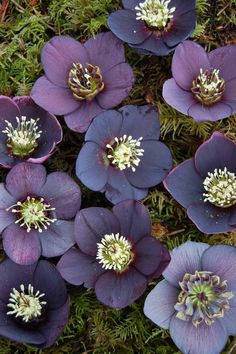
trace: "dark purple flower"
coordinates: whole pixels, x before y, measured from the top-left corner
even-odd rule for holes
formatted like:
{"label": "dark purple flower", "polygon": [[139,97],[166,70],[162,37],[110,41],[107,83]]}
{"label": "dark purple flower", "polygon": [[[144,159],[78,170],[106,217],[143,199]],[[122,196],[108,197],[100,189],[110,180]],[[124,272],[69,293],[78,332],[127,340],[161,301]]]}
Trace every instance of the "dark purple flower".
{"label": "dark purple flower", "polygon": [[75,243],[74,236],[74,222],[71,220],[79,209],[81,201],[80,189],[70,176],[62,172],[54,172],[47,175],[44,166],[26,162],[22,162],[13,167],[6,177],[5,183],[0,183],[0,230],[3,240],[3,247],[8,256],[16,263],[27,265],[32,264],[38,260],[41,254],[46,257],[53,257],[61,255],[67,251]]}
{"label": "dark purple flower", "polygon": [[48,159],[54,151],[56,146],[62,139],[62,129],[58,121],[55,116],[47,112],[43,109],[36,105],[30,97],[26,96],[11,98],[4,96],[0,96],[0,165],[6,168],[10,168],[17,163],[26,160],[35,163],[41,163]]}
{"label": "dark purple flower", "polygon": [[163,274],[165,279],[158,283],[154,289],[150,292],[146,299],[144,306],[144,311],[145,315],[162,328],[169,329],[171,337],[183,354],[220,354],[225,345],[229,335],[236,335],[236,251],[235,247],[222,245],[214,246],[210,246],[206,243],[188,242],[171,251],[171,261]]}
{"label": "dark purple flower", "polygon": [[75,237],[79,249],[73,248],[63,255],[57,266],[63,278],[72,284],[77,285],[83,284],[87,288],[95,288],[96,295],[99,301],[108,306],[119,309],[127,306],[140,297],[145,290],[149,280],[153,278],[158,278],[170,261],[169,252],[158,240],[151,236],[151,221],[147,209],[139,202],[132,200],[126,200],[113,207],[112,211],[102,208],[95,207],[84,209],[77,213],[75,221]]}
{"label": "dark purple flower", "polygon": [[69,299],[64,282],[55,266],[43,260],[28,266],[18,265],[8,259],[0,263],[0,335],[14,341],[26,343],[43,348],[51,346],[62,333],[65,326],[68,321],[69,313]]}
{"label": "dark purple flower", "polygon": [[195,0],[122,0],[125,9],[119,10],[111,14],[108,19],[108,24],[111,30],[117,37],[126,42],[140,54],[154,54],[159,56],[163,56],[174,50],[178,44],[190,36],[194,31],[196,23],[195,4]]}
{"label": "dark purple flower", "polygon": [[85,143],[78,156],[76,166],[76,172],[81,181],[90,189],[97,191],[105,192],[108,200],[115,204],[126,199],[134,199],[139,200],[145,197],[148,192],[148,188],[161,182],[165,177],[172,166],[172,158],[169,149],[162,143],[158,141],[160,134],[160,130],[159,121],[157,113],[152,106],[141,106],[141,107],[129,105],[122,107],[119,111],[111,110],[101,113],[91,124],[85,136]]}
{"label": "dark purple flower", "polygon": [[134,80],[134,76],[131,68],[129,64],[125,63],[124,49],[122,43],[110,32],[98,34],[95,38],[92,38],[83,44],[68,36],[58,36],[54,37],[42,48],[41,59],[45,71],[45,75],[37,80],[31,92],[32,99],[42,107],[58,115],[64,115],[65,120],[68,127],[75,131],[81,132],[85,132],[94,117],[101,112],[110,108],[117,106],[129,93],[132,87]]}
{"label": "dark purple flower", "polygon": [[201,46],[194,42],[190,41],[186,41],[178,46],[175,51],[172,62],[172,72],[173,78],[166,81],[163,87],[163,96],[166,102],[182,113],[191,116],[196,121],[216,121],[220,119],[225,118],[236,112],[236,68],[235,64],[236,50],[236,45],[219,48],[207,53]]}
{"label": "dark purple flower", "polygon": [[194,157],[185,161],[173,169],[164,181],[164,185],[170,193],[181,205],[187,209],[187,213],[189,217],[202,232],[215,234],[214,233],[228,232],[236,229],[236,144],[219,132],[214,132],[211,138],[202,144],[198,149]]}

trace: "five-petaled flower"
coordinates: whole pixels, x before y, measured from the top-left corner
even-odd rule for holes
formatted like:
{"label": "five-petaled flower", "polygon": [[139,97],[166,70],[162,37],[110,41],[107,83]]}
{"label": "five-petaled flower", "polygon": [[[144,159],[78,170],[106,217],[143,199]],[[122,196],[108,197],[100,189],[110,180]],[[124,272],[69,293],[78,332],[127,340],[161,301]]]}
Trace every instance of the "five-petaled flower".
{"label": "five-petaled flower", "polygon": [[0,165],[7,168],[11,168],[15,164],[25,160],[35,163],[41,163],[48,159],[55,150],[56,145],[62,140],[62,129],[55,116],[47,112],[35,104],[31,98],[27,96],[16,97],[12,99],[5,96],[0,96],[0,148],[1,152],[0,157]]}
{"label": "five-petaled flower", "polygon": [[76,171],[77,175],[84,184],[92,190],[104,192],[108,200],[115,204],[121,201],[129,198],[139,200],[146,196],[149,188],[163,181],[172,166],[172,159],[171,154],[166,145],[158,141],[160,134],[160,127],[157,113],[152,106],[134,106],[131,105],[122,107],[119,111],[111,110],[102,113],[93,120],[85,136],[85,143],[78,156],[76,166]]}
{"label": "five-petaled flower", "polygon": [[69,314],[69,299],[64,281],[55,267],[55,266],[44,260],[38,262],[31,265],[18,265],[8,259],[0,263],[0,276],[1,280],[0,285],[0,335],[14,341],[27,343],[33,345],[43,348],[51,346],[61,334],[68,320]]}
{"label": "five-petaled flower", "polygon": [[42,165],[26,162],[22,162],[13,167],[6,177],[5,183],[0,183],[0,230],[3,240],[3,247],[8,256],[15,262],[19,264],[31,264],[37,261],[41,255],[48,257],[53,257],[61,255],[69,249],[75,243],[74,236],[74,222],[71,220],[79,209],[81,201],[80,189],[70,176],[62,172],[54,172],[47,175],[46,170]]}
{"label": "five-petaled flower", "polygon": [[195,28],[196,23],[195,4],[195,0],[123,0],[124,9],[119,10],[111,14],[108,19],[108,24],[111,30],[117,37],[126,42],[138,52],[142,54],[154,54],[159,56],[163,56],[174,50],[178,44],[186,39],[191,35]]}
{"label": "five-petaled flower", "polygon": [[122,43],[110,32],[98,34],[95,38],[92,38],[83,44],[68,36],[57,36],[52,38],[42,49],[41,58],[45,73],[45,75],[37,80],[31,92],[31,96],[35,102],[45,109],[58,115],[64,115],[65,120],[68,127],[75,131],[81,132],[85,132],[94,117],[99,113],[107,109],[117,106],[129,93],[132,87],[134,80],[134,76],[131,68],[129,64],[125,63],[124,49]]}
{"label": "five-petaled flower", "polygon": [[236,112],[236,68],[235,63],[236,49],[236,45],[232,46],[227,46],[216,49],[208,53],[197,43],[191,41],[187,41],[178,46],[175,51],[172,62],[172,72],[173,78],[166,81],[163,87],[163,96],[166,102],[176,109],[184,114],[191,116],[196,121],[216,121],[220,119],[225,118]]}
{"label": "five-petaled flower", "polygon": [[132,200],[128,200],[118,204],[113,207],[112,211],[102,208],[95,207],[84,209],[77,213],[75,221],[75,237],[79,249],[73,248],[63,255],[57,266],[63,278],[72,284],[77,285],[84,284],[88,288],[95,288],[97,298],[105,305],[115,308],[124,308],[140,297],[145,290],[150,279],[159,277],[169,262],[170,260],[168,251],[158,240],[151,236],[151,230],[152,224],[147,209],[139,202]]}
{"label": "five-petaled flower", "polygon": [[218,233],[231,231],[236,229],[236,144],[219,132],[214,132],[211,138],[202,144],[196,152],[194,157],[183,162],[172,170],[163,182],[165,187],[170,193],[181,205],[187,209],[187,213],[190,218],[202,232],[209,233]]}
{"label": "five-petaled flower", "polygon": [[236,335],[236,251],[235,247],[227,246],[223,245],[213,246],[203,243],[191,242],[190,241],[171,251],[171,262],[163,273],[164,279],[150,292],[145,301],[144,308],[144,313],[155,323],[162,328],[169,329],[171,337],[183,354],[217,354],[221,352],[225,345],[229,335]]}

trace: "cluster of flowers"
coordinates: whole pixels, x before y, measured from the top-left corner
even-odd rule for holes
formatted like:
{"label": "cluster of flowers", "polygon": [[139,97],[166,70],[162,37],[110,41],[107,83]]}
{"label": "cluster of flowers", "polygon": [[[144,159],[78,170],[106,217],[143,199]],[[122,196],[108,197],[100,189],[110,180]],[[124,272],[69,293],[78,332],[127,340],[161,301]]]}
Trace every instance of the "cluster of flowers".
{"label": "cluster of flowers", "polygon": [[[236,144],[218,131],[198,148],[194,157],[172,169],[172,156],[167,146],[159,141],[160,129],[158,114],[150,104],[140,107],[129,105],[113,111],[128,95],[134,82],[134,76],[130,65],[125,63],[124,48],[120,39],[142,54],[165,55],[174,50],[172,65],[173,78],[164,82],[163,97],[174,108],[198,121],[213,121],[227,117],[236,112],[236,68],[231,57],[236,56],[236,46],[221,47],[207,54],[199,44],[186,40],[195,29],[195,0],[123,0],[124,8],[109,15],[108,24],[112,32],[102,33],[82,44],[68,36],[55,36],[42,48],[41,59],[45,75],[37,80],[31,92],[31,97],[0,97],[0,165],[10,170],[4,183],[0,183],[0,229],[4,251],[9,258],[0,264],[0,334],[13,340],[26,342],[43,348],[51,346],[63,330],[69,315],[69,299],[63,279],[72,284],[95,289],[96,296],[105,305],[118,309],[126,307],[143,294],[150,280],[163,274],[164,278],[151,292],[145,301],[144,312],[154,322],[164,328],[168,328],[175,343],[186,354],[215,354],[221,351],[230,335],[235,334],[236,282],[236,248],[228,246],[211,246],[201,243],[187,242],[170,253],[157,239],[151,236],[151,220],[147,210],[139,201],[147,195],[149,188],[162,182],[171,195],[186,209],[189,217],[201,231],[211,234],[236,230]],[[68,127],[77,132],[86,132],[85,141],[76,161],[76,173],[81,182],[92,190],[104,192],[107,199],[114,204],[113,210],[97,207],[92,207],[80,210],[81,200],[80,188],[70,176],[62,172],[47,173],[42,163],[51,156],[62,139],[62,129],[55,115],[63,115]],[[40,260],[41,255],[48,258],[62,256],[56,267],[45,260]]]}

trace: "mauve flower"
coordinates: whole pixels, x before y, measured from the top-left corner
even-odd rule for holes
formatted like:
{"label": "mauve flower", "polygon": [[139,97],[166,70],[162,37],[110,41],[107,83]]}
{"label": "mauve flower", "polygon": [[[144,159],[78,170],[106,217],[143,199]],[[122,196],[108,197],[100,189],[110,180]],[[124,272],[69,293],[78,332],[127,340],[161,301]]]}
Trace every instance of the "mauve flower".
{"label": "mauve flower", "polygon": [[37,104],[55,114],[64,116],[66,123],[72,130],[80,132],[85,132],[94,117],[99,113],[107,109],[117,106],[129,93],[132,87],[134,80],[134,76],[131,68],[129,64],[125,63],[124,49],[122,43],[110,32],[102,33],[82,44],[69,36],[55,36],[46,43],[41,52],[41,59],[45,73],[46,74],[37,80],[31,92],[31,96]]}
{"label": "mauve flower", "polygon": [[189,217],[202,232],[209,233],[218,233],[230,231],[236,229],[236,144],[219,132],[214,132],[211,138],[202,144],[196,152],[194,157],[183,162],[173,169],[164,181],[164,185],[170,193],[181,205],[187,209],[187,213]]}
{"label": "mauve flower", "polygon": [[191,41],[187,41],[178,46],[175,51],[172,62],[172,72],[173,78],[166,81],[163,87],[163,96],[166,102],[182,113],[191,116],[196,121],[216,121],[220,119],[225,118],[236,112],[236,68],[235,64],[236,50],[236,45],[232,46],[227,46],[216,49],[208,53],[197,43]]}
{"label": "mauve flower", "polygon": [[138,200],[144,198],[148,192],[148,188],[162,182],[165,177],[172,166],[172,159],[171,154],[167,146],[158,141],[160,134],[159,116],[153,107],[148,105],[139,107],[130,105],[122,107],[119,111],[110,110],[100,114],[91,124],[85,136],[85,143],[78,156],[76,166],[76,172],[81,181],[89,188],[96,191],[105,192],[106,198],[114,204],[126,199],[134,199]]}
{"label": "mauve flower", "polygon": [[108,24],[110,29],[117,37],[126,42],[139,53],[144,54],[154,54],[159,56],[163,56],[174,50],[178,44],[190,36],[194,31],[196,23],[195,0],[148,0],[144,1],[136,0],[122,0],[124,8],[111,14],[108,19]]}
{"label": "mauve flower", "polygon": [[206,243],[188,242],[171,251],[171,261],[163,274],[164,278],[149,294],[146,299],[144,306],[144,314],[156,324],[162,328],[169,329],[171,337],[183,354],[220,354],[225,345],[229,335],[236,335],[236,251],[235,247],[222,245],[214,246],[210,246]]}
{"label": "mauve flower", "polygon": [[149,280],[159,277],[170,261],[169,252],[158,240],[151,236],[151,230],[152,224],[147,209],[139,202],[132,200],[127,200],[113,207],[112,211],[102,208],[95,207],[84,209],[77,213],[75,221],[75,237],[79,249],[73,248],[63,255],[57,266],[63,278],[70,283],[76,285],[84,284],[85,288],[95,288],[96,295],[99,301],[108,306],[119,309],[127,306],[132,303],[142,295],[146,288]]}
{"label": "mauve flower", "polygon": [[53,257],[61,255],[74,245],[74,222],[71,220],[79,209],[81,202],[80,188],[73,180],[70,176],[62,172],[54,172],[47,175],[45,167],[41,165],[26,162],[22,162],[13,167],[7,175],[5,183],[0,183],[0,230],[3,240],[3,247],[8,256],[16,263],[25,265],[32,264],[38,260],[41,254],[46,257]]}
{"label": "mauve flower", "polygon": [[54,151],[56,146],[62,139],[62,129],[55,116],[47,112],[35,104],[31,98],[27,96],[16,97],[12,99],[5,96],[0,96],[0,165],[6,168],[10,168],[14,165],[24,160],[35,163],[41,163],[48,159]]}
{"label": "mauve flower", "polygon": [[28,266],[18,265],[8,259],[0,263],[0,335],[14,341],[26,343],[43,348],[51,346],[62,333],[65,326],[68,321],[69,313],[69,299],[64,282],[55,266],[44,260],[38,262]]}

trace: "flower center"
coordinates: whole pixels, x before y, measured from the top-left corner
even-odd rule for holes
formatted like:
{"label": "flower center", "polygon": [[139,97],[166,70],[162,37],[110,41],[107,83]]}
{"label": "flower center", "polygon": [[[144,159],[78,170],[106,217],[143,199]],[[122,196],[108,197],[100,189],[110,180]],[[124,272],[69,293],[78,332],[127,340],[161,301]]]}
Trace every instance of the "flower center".
{"label": "flower center", "polygon": [[15,222],[16,224],[20,223],[20,227],[26,227],[28,233],[33,228],[41,232],[43,228],[47,230],[47,226],[56,221],[58,219],[50,217],[50,212],[56,210],[48,204],[45,203],[43,198],[37,199],[33,197],[28,196],[26,200],[22,202],[19,201],[15,204],[6,209],[6,211],[12,210],[10,211],[17,214],[18,218]]}
{"label": "flower center", "polygon": [[225,166],[224,170],[219,169],[215,169],[213,173],[208,172],[208,177],[205,178],[203,185],[207,193],[203,193],[204,198],[205,196],[204,202],[210,202],[216,206],[226,208],[231,206],[236,203],[236,178],[235,174],[228,171]]}
{"label": "flower center", "polygon": [[136,169],[140,162],[140,156],[143,156],[144,150],[139,148],[141,144],[142,137],[133,140],[132,136],[123,135],[123,137],[119,138],[115,137],[114,141],[106,146],[108,150],[107,158],[112,161],[110,162],[121,170],[123,170],[127,168],[131,168],[134,173]]}
{"label": "flower center", "polygon": [[42,313],[43,306],[45,306],[48,302],[40,300],[45,294],[38,291],[34,292],[34,288],[30,283],[26,289],[22,283],[20,286],[20,292],[14,288],[10,294],[8,306],[11,310],[7,312],[7,315],[14,315],[16,318],[19,317],[25,322],[29,322],[29,321],[34,319],[40,317]]}
{"label": "flower center", "polygon": [[90,101],[100,92],[104,89],[104,84],[100,69],[98,66],[94,66],[91,64],[86,64],[86,67],[79,63],[74,63],[69,73],[68,84],[72,92],[74,97],[79,100],[86,100]]}
{"label": "flower center", "polygon": [[203,271],[200,272],[196,271],[194,275],[186,273],[184,276],[183,281],[178,283],[182,290],[178,297],[178,301],[174,307],[177,312],[176,316],[181,320],[190,321],[190,319],[195,327],[204,322],[208,325],[214,323],[216,318],[224,317],[224,312],[230,308],[229,300],[233,298],[234,294],[231,292],[227,292],[227,280],[221,282],[220,277],[211,272]]}
{"label": "flower center", "polygon": [[225,88],[225,83],[224,79],[219,77],[219,70],[215,69],[208,71],[210,70],[206,70],[204,71],[201,67],[200,72],[200,73],[197,77],[192,83],[192,87],[191,90],[194,94],[197,99],[202,103],[206,105],[210,105],[220,100],[224,92]]}
{"label": "flower center", "polygon": [[138,6],[135,7],[135,10],[137,10],[136,15],[136,19],[145,21],[148,27],[150,27],[158,29],[162,29],[166,27],[170,19],[173,18],[173,14],[176,8],[174,7],[173,7],[169,9],[168,6],[171,1],[172,0],[147,0],[143,2],[140,2]]}
{"label": "flower center", "polygon": [[108,269],[112,269],[118,272],[122,272],[126,270],[131,262],[133,261],[134,257],[132,250],[132,244],[124,237],[119,235],[119,233],[115,234],[109,234],[111,235],[106,234],[102,239],[100,243],[97,243],[98,248],[96,257],[102,265],[103,268]]}
{"label": "flower center", "polygon": [[6,120],[5,119],[6,125],[5,129],[1,131],[6,134],[8,138],[7,142],[7,146],[12,154],[16,156],[23,157],[30,155],[35,149],[38,145],[37,141],[39,138],[42,132],[38,130],[37,121],[38,123],[39,118],[35,119],[26,120],[26,116],[21,116],[20,118],[16,117],[17,126],[14,128],[11,123]]}

